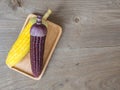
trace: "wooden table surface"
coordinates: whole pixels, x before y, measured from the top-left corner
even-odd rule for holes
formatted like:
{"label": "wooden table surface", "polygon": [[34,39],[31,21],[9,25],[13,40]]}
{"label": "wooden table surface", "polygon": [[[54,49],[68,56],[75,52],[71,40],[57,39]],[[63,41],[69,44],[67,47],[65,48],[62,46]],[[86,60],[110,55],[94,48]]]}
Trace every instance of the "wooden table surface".
{"label": "wooden table surface", "polygon": [[[0,0],[0,60],[1,58],[0,65],[0,90],[120,90],[120,0]],[[17,37],[28,14],[35,12],[39,12],[43,14],[49,7],[53,10],[53,14],[50,16],[49,20],[62,26],[63,30],[62,36],[52,57],[48,67],[44,75],[41,80],[35,81],[16,72],[9,69],[5,64],[5,60],[8,52],[12,44],[13,44]]]}

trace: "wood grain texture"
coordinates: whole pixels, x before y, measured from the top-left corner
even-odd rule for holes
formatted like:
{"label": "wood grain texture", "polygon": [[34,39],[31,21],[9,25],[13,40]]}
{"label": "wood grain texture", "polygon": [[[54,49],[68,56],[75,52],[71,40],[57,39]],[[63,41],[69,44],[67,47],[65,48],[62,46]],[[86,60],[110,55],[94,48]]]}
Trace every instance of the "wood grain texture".
{"label": "wood grain texture", "polygon": [[[0,65],[0,90],[120,90],[120,0],[0,0],[0,58],[1,60]],[[50,63],[44,76],[40,81],[35,81],[28,78],[7,68],[5,64],[5,60],[8,51],[13,43],[16,39],[28,14],[35,12],[43,13],[48,9],[46,8],[51,8],[53,11],[53,13],[49,19],[49,20],[62,26],[63,28],[63,34],[61,39],[55,51]]]}

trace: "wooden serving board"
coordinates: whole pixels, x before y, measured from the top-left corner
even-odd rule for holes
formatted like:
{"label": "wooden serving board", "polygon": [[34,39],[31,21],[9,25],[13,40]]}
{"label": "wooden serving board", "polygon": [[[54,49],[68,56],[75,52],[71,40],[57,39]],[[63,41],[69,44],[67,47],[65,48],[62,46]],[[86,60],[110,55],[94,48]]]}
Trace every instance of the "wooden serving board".
{"label": "wooden serving board", "polygon": [[[49,21],[47,21],[48,23],[48,29],[46,39],[45,45],[44,58],[43,65],[43,69],[39,77],[38,78],[34,77],[31,69],[30,58],[30,53],[29,53],[25,56],[21,62],[20,62],[15,66],[11,68],[11,69],[16,71],[35,80],[37,80],[41,79],[41,78],[45,71],[52,55],[54,50],[55,50],[55,48],[57,44],[62,32],[62,28],[60,26]],[[30,18],[35,17],[37,16],[33,14],[30,14],[27,18],[25,22],[21,31],[22,31],[27,24]]]}

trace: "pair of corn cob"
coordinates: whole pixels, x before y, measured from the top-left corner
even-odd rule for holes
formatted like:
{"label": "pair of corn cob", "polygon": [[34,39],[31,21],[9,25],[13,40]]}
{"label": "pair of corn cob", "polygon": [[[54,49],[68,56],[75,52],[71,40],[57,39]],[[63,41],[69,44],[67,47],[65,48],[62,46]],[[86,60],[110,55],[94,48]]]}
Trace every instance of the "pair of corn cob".
{"label": "pair of corn cob", "polygon": [[[30,18],[30,21],[29,19],[28,23],[19,35],[17,39],[13,45],[9,52],[6,60],[6,65],[7,63],[8,67],[13,67],[14,66],[21,61],[30,50],[30,30],[32,26],[36,21],[36,18]],[[45,14],[42,19],[42,23],[47,26],[46,20],[49,16],[51,14],[51,10],[48,9],[48,10]]]}

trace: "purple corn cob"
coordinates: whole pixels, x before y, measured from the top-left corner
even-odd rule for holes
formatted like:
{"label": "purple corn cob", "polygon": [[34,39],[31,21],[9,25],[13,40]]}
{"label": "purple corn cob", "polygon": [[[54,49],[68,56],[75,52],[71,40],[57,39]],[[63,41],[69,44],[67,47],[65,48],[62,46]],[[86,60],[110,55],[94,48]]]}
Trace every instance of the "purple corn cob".
{"label": "purple corn cob", "polygon": [[45,42],[47,31],[47,30],[46,26],[41,23],[41,18],[43,17],[39,16],[37,17],[37,21],[32,27],[30,33],[31,37],[30,35],[30,53],[31,67],[34,77],[38,77],[40,74],[42,70],[43,64],[43,60],[44,50]]}

